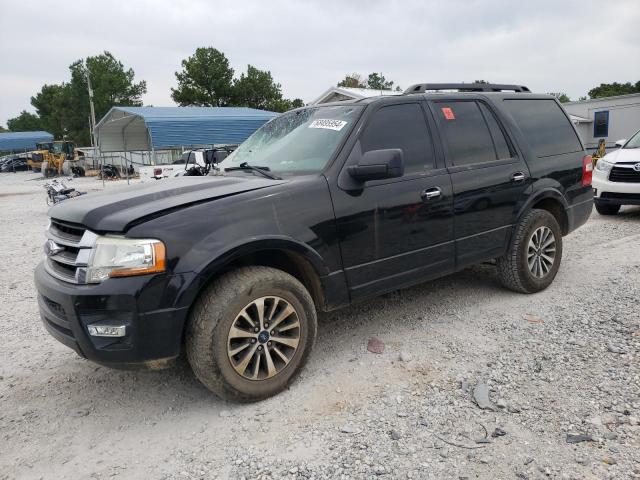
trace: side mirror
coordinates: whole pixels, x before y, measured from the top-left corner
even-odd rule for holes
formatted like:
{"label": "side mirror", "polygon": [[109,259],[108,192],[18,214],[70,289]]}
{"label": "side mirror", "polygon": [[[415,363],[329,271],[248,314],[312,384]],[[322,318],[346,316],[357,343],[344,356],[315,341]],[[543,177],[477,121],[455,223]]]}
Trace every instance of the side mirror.
{"label": "side mirror", "polygon": [[348,166],[348,174],[354,179],[361,182],[401,177],[404,173],[403,154],[402,149],[384,149],[380,150],[375,150],[367,152],[363,155],[357,165]]}
{"label": "side mirror", "polygon": [[615,142],[615,146],[620,148],[621,147],[627,142],[627,139],[620,139]]}

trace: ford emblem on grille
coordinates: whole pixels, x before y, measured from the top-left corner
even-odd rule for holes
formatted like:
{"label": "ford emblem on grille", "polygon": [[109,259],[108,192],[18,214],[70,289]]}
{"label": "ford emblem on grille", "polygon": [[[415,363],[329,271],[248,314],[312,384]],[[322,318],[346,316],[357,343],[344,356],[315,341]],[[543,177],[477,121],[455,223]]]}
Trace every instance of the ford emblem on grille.
{"label": "ford emblem on grille", "polygon": [[636,163],[633,167],[634,170],[638,172],[640,172],[640,163]]}
{"label": "ford emblem on grille", "polygon": [[44,251],[46,255],[50,257],[56,255],[64,250],[64,247],[61,246],[56,243],[52,240],[49,239],[44,245]]}

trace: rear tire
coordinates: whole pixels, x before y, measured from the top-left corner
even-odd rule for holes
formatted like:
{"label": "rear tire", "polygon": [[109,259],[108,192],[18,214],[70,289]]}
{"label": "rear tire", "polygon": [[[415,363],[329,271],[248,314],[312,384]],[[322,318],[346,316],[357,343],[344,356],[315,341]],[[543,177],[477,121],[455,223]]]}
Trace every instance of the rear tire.
{"label": "rear tire", "polygon": [[497,269],[499,278],[503,286],[514,291],[524,293],[534,293],[545,289],[552,283],[560,266],[562,255],[562,234],[559,224],[553,215],[545,210],[534,209],[525,215],[518,224],[515,231],[508,251],[506,255],[497,259]]}
{"label": "rear tire", "polygon": [[257,401],[279,393],[292,382],[306,362],[315,342],[317,329],[317,320],[315,307],[309,292],[296,278],[280,270],[267,267],[244,267],[225,274],[210,285],[198,298],[189,319],[186,335],[186,351],[188,360],[197,378],[214,393],[224,398],[239,401]]}
{"label": "rear tire", "polygon": [[600,203],[596,201],[594,206],[599,214],[608,216],[615,215],[620,211],[621,205],[610,204]]}

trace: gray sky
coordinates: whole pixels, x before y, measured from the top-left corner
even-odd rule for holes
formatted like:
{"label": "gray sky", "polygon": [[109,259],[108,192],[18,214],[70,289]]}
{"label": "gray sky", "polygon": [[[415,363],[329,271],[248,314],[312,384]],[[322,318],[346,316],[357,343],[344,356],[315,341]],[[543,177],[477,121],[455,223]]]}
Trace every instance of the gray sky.
{"label": "gray sky", "polygon": [[350,72],[380,72],[403,87],[419,82],[468,81],[483,79],[498,83],[522,83],[537,92],[563,91],[576,99],[600,83],[640,81],[640,0],[515,1],[511,0],[383,1],[372,0],[270,1],[131,0],[123,1],[70,1],[0,0],[0,126],[24,109],[31,110],[30,99],[45,83],[59,83],[69,79],[68,65],[78,59],[108,50],[148,84],[144,102],[158,106],[174,105],[169,95],[182,59],[192,54],[196,47],[213,46],[226,53],[238,75],[249,64],[270,70],[286,96],[310,101]]}

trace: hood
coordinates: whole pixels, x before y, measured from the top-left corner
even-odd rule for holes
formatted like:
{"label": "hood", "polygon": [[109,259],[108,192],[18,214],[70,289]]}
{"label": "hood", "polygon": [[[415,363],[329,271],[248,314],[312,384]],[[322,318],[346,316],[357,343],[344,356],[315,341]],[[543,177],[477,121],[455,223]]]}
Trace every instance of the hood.
{"label": "hood", "polygon": [[247,178],[212,176],[210,177],[182,177],[145,184],[140,184],[112,191],[93,193],[66,200],[52,207],[48,212],[51,217],[60,220],[83,225],[91,230],[99,232],[125,232],[132,223],[139,223],[147,217],[155,217],[179,208],[241,193],[275,186],[286,182],[272,179],[251,177]]}
{"label": "hood", "polygon": [[633,163],[637,162],[640,163],[640,149],[635,149],[629,148],[625,149],[621,148],[607,154],[602,159],[612,163]]}

